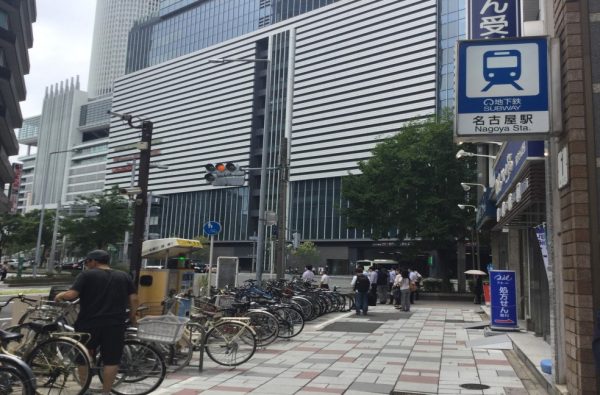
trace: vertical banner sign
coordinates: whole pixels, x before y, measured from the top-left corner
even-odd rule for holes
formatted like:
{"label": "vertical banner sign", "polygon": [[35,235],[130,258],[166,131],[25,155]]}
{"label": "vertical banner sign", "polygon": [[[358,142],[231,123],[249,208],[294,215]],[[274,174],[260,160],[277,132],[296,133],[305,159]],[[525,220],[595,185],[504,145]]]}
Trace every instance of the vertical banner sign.
{"label": "vertical banner sign", "polygon": [[491,321],[490,325],[492,329],[509,330],[518,329],[516,298],[516,276],[515,271],[503,270],[494,270],[489,272],[490,278],[491,300]]}
{"label": "vertical banner sign", "polygon": [[520,12],[521,10],[520,0],[469,0],[469,7],[468,30],[470,39],[510,38],[520,36],[521,18]]}
{"label": "vertical banner sign", "polygon": [[544,222],[543,224],[536,226],[535,229],[536,234],[540,247],[541,253],[546,271],[548,271],[548,255],[546,239],[547,240],[546,230],[546,226]]}

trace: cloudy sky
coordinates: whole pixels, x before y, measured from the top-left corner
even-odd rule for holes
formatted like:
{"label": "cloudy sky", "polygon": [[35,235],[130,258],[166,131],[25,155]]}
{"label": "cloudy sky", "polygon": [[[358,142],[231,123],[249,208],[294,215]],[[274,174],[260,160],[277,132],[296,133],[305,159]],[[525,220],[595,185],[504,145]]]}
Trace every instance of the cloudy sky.
{"label": "cloudy sky", "polygon": [[30,72],[25,78],[27,89],[27,100],[20,103],[24,118],[41,114],[45,88],[56,83],[80,75],[81,89],[85,90],[87,86],[96,0],[37,0],[37,21],[33,24],[34,46],[29,52],[30,64]]}

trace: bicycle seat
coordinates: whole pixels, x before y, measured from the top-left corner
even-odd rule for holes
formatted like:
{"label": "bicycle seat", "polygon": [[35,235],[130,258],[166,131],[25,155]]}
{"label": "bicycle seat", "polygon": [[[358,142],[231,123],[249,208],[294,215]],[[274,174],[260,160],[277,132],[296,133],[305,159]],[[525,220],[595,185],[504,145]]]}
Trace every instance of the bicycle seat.
{"label": "bicycle seat", "polygon": [[24,324],[22,324],[32,329],[34,332],[39,333],[44,333],[56,331],[59,327],[57,323],[51,323],[35,322],[31,321],[33,322],[28,322]]}
{"label": "bicycle seat", "polygon": [[0,329],[0,340],[3,342],[17,341],[21,339],[23,336],[23,334],[19,333],[10,332]]}

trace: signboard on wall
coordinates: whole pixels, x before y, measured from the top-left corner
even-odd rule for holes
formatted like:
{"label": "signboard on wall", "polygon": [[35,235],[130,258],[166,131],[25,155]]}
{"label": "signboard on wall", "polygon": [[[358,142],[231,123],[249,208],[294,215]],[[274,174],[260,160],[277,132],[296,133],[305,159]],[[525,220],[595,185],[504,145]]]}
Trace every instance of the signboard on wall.
{"label": "signboard on wall", "polygon": [[517,37],[521,35],[521,0],[470,0],[468,3],[468,31],[470,39],[476,39],[480,38],[485,39],[500,38]]}
{"label": "signboard on wall", "polygon": [[457,47],[457,75],[455,133],[457,138],[463,141],[503,140],[531,138],[540,139],[550,132],[549,73],[548,46],[547,37],[531,37],[510,39],[459,41]]}

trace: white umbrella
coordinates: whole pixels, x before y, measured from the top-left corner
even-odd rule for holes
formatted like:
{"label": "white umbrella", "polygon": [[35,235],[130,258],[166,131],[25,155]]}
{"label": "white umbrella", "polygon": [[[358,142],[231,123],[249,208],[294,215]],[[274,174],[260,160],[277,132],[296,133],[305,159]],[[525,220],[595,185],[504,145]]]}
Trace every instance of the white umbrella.
{"label": "white umbrella", "polygon": [[487,273],[483,271],[475,269],[473,269],[465,271],[465,274],[474,275],[483,275],[481,276],[487,275]]}

